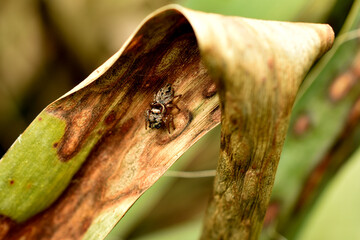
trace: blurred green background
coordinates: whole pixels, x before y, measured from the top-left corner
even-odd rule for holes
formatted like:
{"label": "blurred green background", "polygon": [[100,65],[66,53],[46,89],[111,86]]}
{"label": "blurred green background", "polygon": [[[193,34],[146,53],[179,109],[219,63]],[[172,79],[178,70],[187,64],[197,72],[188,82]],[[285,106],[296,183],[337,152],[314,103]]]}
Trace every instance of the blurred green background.
{"label": "blurred green background", "polygon": [[[360,201],[360,179],[354,171],[360,165],[360,153],[354,154],[360,144],[360,88],[358,83],[360,76],[360,59],[357,29],[359,25],[359,1],[347,0],[255,0],[251,1],[241,0],[111,0],[97,1],[43,0],[21,1],[0,0],[0,158],[41,110],[79,83],[120,48],[125,41],[147,15],[158,8],[170,3],[177,3],[197,10],[262,19],[329,23],[339,37],[334,47],[311,71],[304,82],[294,109],[288,135],[280,163],[271,203],[266,216],[262,239],[360,239],[360,230],[355,230],[360,223],[360,207],[355,204]],[[212,177],[187,179],[164,176],[146,193],[139,200],[110,234],[107,239],[197,239],[201,230],[201,222],[212,187]],[[172,170],[184,170],[189,171],[215,169],[219,150],[220,131],[218,126],[195,145],[173,166]]]}

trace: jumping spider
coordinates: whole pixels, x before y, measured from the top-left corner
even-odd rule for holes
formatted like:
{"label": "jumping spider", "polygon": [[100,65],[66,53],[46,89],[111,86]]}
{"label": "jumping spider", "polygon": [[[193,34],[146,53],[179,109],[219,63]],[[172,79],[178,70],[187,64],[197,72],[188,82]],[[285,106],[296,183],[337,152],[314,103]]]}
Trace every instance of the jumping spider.
{"label": "jumping spider", "polygon": [[148,124],[151,129],[158,129],[164,126],[167,128],[170,134],[170,124],[172,124],[173,129],[175,129],[173,118],[171,111],[174,107],[180,111],[180,108],[176,104],[172,103],[175,98],[181,97],[181,95],[174,95],[174,90],[171,84],[167,84],[159,90],[154,96],[154,101],[150,105],[151,108],[146,110],[145,115],[146,116],[145,121],[145,129],[147,129]]}

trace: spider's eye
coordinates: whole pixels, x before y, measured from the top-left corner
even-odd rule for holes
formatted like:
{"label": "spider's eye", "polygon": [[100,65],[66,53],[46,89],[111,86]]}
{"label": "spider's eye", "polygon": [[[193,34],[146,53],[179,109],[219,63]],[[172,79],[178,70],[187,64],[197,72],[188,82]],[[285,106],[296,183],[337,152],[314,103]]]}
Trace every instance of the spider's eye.
{"label": "spider's eye", "polygon": [[160,109],[154,108],[150,110],[152,111],[151,112],[155,114],[159,114],[161,112]]}

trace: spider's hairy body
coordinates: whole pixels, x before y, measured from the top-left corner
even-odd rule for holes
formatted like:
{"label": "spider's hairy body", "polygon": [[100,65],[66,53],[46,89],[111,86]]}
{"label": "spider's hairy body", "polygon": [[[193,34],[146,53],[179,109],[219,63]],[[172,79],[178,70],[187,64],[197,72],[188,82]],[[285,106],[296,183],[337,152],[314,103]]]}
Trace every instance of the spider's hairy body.
{"label": "spider's hairy body", "polygon": [[152,129],[158,129],[164,126],[168,127],[167,128],[170,134],[170,123],[172,126],[175,130],[173,119],[173,115],[171,113],[172,108],[176,108],[180,111],[179,107],[175,104],[173,102],[174,99],[182,95],[175,96],[174,90],[171,84],[167,84],[159,90],[154,96],[154,101],[150,105],[150,109],[147,109],[145,113],[145,130],[148,127]]}

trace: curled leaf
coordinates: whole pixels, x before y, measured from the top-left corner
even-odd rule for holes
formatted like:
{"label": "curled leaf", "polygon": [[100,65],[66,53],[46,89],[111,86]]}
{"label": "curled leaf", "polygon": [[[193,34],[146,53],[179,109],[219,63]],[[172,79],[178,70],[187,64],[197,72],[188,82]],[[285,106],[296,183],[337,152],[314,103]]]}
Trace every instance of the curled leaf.
{"label": "curled leaf", "polygon": [[[208,67],[218,86],[222,116],[221,151],[217,169],[213,197],[208,209],[202,239],[257,239],[261,231],[263,221],[269,201],[282,148],[287,131],[291,110],[299,87],[305,75],[315,60],[330,48],[333,40],[333,33],[330,27],[325,25],[263,21],[248,19],[219,19],[213,18],[206,21],[211,23],[208,29],[202,31],[205,41],[199,44]],[[221,27],[215,29],[209,28],[219,22]],[[211,41],[215,40],[223,44],[212,45]],[[196,26],[205,26],[204,21]],[[229,24],[237,22],[235,26]]]}
{"label": "curled leaf", "polygon": [[[177,158],[202,136],[220,122],[219,100],[216,94],[217,88],[212,79],[217,80],[222,97],[240,87],[241,91],[237,95],[246,106],[242,108],[246,116],[260,123],[261,129],[266,127],[266,118],[272,118],[271,128],[280,129],[281,134],[276,137],[274,154],[278,157],[293,99],[302,78],[315,59],[323,54],[332,44],[333,34],[328,25],[300,24],[254,20],[196,12],[174,5],[162,9],[149,16],[120,50],[79,85],[43,110],[28,128],[17,140],[0,162],[0,237],[36,239],[102,239],[136,200],[147,189],[172,165]],[[181,110],[172,112],[175,128],[168,133],[166,129],[145,129],[146,120],[145,113],[153,99],[153,95],[167,83],[172,84],[176,95],[182,94],[175,102]],[[268,99],[280,105],[280,110],[273,111],[266,104]],[[264,142],[259,131],[248,140]],[[232,79],[236,88],[221,81],[221,79]],[[251,122],[241,122],[247,126],[255,132]],[[227,99],[225,104],[232,104],[231,99]],[[272,134],[278,132],[270,128]]]}

